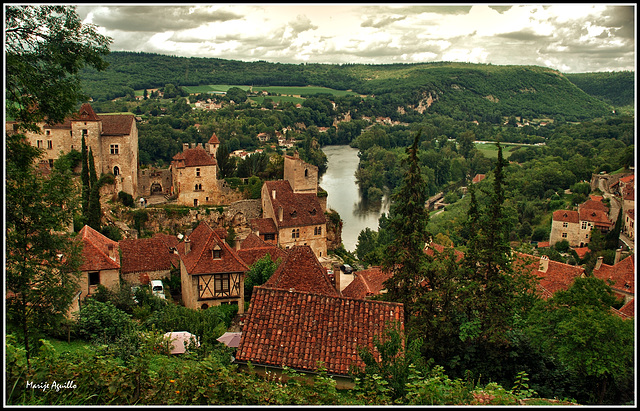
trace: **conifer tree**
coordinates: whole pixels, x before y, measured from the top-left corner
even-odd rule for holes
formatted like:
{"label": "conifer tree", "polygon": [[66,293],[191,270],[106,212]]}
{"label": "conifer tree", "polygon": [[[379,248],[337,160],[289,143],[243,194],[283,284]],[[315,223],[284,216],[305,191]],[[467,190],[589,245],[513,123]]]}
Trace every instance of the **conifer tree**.
{"label": "conifer tree", "polygon": [[87,224],[99,232],[101,228],[101,209],[99,191],[99,187],[95,167],[94,156],[90,147],[88,156],[89,170],[89,197],[87,219]]}
{"label": "conifer tree", "polygon": [[393,237],[391,243],[387,246],[382,265],[384,270],[389,270],[393,276],[385,282],[387,292],[386,296],[389,300],[404,303],[405,320],[410,321],[414,313],[413,304],[422,290],[420,283],[424,280],[425,272],[425,265],[428,259],[424,252],[424,248],[430,237],[427,227],[429,219],[428,211],[425,205],[428,198],[426,183],[421,173],[418,156],[418,145],[421,134],[421,130],[415,135],[413,145],[407,148],[408,157],[404,160],[408,165],[408,169],[398,191],[393,195],[390,216],[389,229]]}
{"label": "conifer tree", "polygon": [[89,205],[90,184],[89,177],[88,154],[86,142],[84,136],[82,136],[81,155],[81,171],[82,193],[82,210],[83,216],[88,215]]}

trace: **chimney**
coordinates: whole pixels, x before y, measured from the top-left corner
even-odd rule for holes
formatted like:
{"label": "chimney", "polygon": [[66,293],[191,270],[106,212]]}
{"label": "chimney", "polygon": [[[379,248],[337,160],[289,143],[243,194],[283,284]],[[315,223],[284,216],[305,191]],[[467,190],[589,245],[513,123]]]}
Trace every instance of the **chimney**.
{"label": "chimney", "polygon": [[276,197],[276,190],[274,190],[276,189],[272,190],[272,199],[274,199],[275,201]]}
{"label": "chimney", "polygon": [[335,281],[335,287],[338,292],[341,293],[340,287],[341,277],[341,272],[340,268],[338,264],[334,264],[332,268],[333,268],[334,277]]}
{"label": "chimney", "polygon": [[621,255],[622,249],[620,246],[616,251],[615,255],[614,264],[614,265],[618,263],[619,263],[620,259],[621,259]]}
{"label": "chimney", "polygon": [[185,246],[185,255],[189,253],[191,250],[190,239],[187,237],[184,242]]}
{"label": "chimney", "polygon": [[594,270],[598,270],[600,269],[603,262],[603,257],[601,256],[600,255],[597,259],[597,261]]}
{"label": "chimney", "polygon": [[278,221],[281,222],[283,221],[283,209],[284,208],[280,207],[278,209]]}
{"label": "chimney", "polygon": [[189,143],[183,143],[183,151],[187,150],[188,148],[189,150]]}
{"label": "chimney", "polygon": [[542,272],[547,272],[549,264],[549,260],[548,256],[543,255],[542,257],[541,255],[540,262],[539,271]]}

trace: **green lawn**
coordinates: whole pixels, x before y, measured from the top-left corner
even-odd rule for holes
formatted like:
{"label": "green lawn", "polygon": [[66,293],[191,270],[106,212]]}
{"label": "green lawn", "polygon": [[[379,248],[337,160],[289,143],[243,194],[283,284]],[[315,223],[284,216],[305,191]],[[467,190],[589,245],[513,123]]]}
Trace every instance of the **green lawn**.
{"label": "green lawn", "polygon": [[[498,151],[496,144],[493,142],[485,142],[484,144],[480,143],[475,144],[476,149],[482,153],[483,153],[485,157],[493,159],[497,159]],[[503,150],[503,156],[506,160],[511,155],[511,151],[519,146],[506,143],[501,143]]]}

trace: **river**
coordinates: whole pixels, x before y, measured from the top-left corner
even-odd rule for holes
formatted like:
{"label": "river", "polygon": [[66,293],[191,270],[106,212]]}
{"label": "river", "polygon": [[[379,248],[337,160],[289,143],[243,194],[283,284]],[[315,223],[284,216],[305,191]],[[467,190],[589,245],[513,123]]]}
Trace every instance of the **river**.
{"label": "river", "polygon": [[388,213],[390,201],[386,194],[381,201],[373,204],[364,203],[360,195],[355,179],[355,172],[358,166],[358,149],[345,145],[338,146],[326,146],[322,149],[328,159],[327,170],[319,180],[320,187],[328,192],[327,207],[338,212],[343,222],[342,235],[342,241],[346,250],[355,251],[359,233],[367,227],[375,231],[378,231],[378,220],[382,213]]}

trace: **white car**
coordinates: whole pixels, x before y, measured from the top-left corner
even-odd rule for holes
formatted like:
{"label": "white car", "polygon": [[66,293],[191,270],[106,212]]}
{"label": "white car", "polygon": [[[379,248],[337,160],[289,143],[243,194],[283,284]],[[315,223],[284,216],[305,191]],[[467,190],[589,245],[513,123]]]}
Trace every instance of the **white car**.
{"label": "white car", "polygon": [[164,290],[163,284],[161,280],[152,280],[151,283],[152,294],[162,299],[166,299],[165,295]]}

